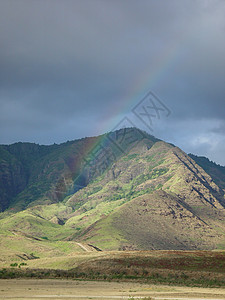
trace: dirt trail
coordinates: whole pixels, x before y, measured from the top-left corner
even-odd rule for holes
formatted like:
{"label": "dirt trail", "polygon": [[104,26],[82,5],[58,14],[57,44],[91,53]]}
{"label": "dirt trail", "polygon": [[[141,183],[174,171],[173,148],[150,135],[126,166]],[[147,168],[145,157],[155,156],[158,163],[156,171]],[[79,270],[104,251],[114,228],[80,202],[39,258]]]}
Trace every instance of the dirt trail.
{"label": "dirt trail", "polygon": [[76,242],[77,245],[81,247],[84,251],[88,252],[92,252],[94,250],[89,249],[91,248],[87,246],[82,244],[83,243],[80,243]]}
{"label": "dirt trail", "polygon": [[195,288],[172,286],[143,284],[135,282],[113,282],[83,281],[46,279],[5,279],[0,281],[0,299],[15,300],[33,299],[36,300],[49,299],[53,300],[74,299],[78,300],[91,299],[98,300],[111,299],[128,300],[131,296],[135,299],[144,299],[144,297],[150,297],[154,300],[170,299],[171,300],[220,300],[225,299],[225,288]]}

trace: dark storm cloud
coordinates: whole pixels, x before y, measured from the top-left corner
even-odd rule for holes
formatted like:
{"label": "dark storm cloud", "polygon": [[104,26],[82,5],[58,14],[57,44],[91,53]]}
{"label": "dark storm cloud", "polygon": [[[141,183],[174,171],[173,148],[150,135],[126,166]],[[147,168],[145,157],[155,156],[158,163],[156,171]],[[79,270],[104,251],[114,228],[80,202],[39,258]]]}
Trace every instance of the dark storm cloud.
{"label": "dark storm cloud", "polygon": [[[143,1],[129,0],[122,1],[84,0],[68,1],[52,0],[0,0],[0,126],[1,130],[0,143],[11,143],[19,140],[43,143],[53,143],[104,132],[125,115],[129,115],[134,103],[126,98],[136,94],[136,103],[150,89],[156,92],[172,111],[170,118],[157,124],[154,129],[154,134],[178,145],[186,151],[205,155],[225,165],[224,151],[225,127],[225,58],[225,22],[224,18],[225,2],[216,0],[199,0]],[[144,85],[137,90],[137,81],[142,81]]]}

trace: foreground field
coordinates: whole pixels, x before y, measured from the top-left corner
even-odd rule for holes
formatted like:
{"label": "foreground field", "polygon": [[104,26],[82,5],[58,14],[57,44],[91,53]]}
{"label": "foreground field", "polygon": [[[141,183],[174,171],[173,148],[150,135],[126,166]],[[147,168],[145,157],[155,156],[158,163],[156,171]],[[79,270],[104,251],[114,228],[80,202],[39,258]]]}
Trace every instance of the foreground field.
{"label": "foreground field", "polygon": [[0,299],[15,299],[19,300],[26,299],[34,299],[38,300],[45,299],[74,299],[78,300],[93,299],[97,300],[110,299],[161,299],[159,300],[166,299],[196,299],[225,299],[225,289],[190,288],[173,286],[173,287],[164,285],[160,286],[136,283],[120,282],[105,282],[62,280],[56,280],[13,279],[9,280],[0,280]]}
{"label": "foreground field", "polygon": [[21,278],[34,278],[45,279],[52,278],[88,280],[113,281],[127,281],[154,284],[164,284],[194,287],[225,287],[225,251],[126,251],[105,252],[91,251],[85,251],[83,248],[83,252],[74,252],[72,255],[43,258],[38,258],[34,256],[26,257],[18,257],[17,262],[10,263],[10,261],[3,262],[0,266],[0,279]]}

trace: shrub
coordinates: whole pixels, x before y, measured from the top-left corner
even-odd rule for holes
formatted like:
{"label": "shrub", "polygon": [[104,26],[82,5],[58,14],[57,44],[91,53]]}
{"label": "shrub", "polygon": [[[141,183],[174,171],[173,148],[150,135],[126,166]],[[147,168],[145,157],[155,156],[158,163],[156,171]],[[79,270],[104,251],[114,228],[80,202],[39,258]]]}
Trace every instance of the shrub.
{"label": "shrub", "polygon": [[17,267],[18,265],[18,263],[13,263],[9,265],[12,267]]}

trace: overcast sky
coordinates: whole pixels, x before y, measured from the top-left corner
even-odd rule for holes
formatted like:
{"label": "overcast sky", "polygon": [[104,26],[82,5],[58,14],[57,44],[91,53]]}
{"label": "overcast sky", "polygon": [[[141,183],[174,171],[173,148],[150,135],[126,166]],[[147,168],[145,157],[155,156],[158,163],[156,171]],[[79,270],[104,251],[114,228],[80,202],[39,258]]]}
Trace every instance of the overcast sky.
{"label": "overcast sky", "polygon": [[[139,126],[157,137],[173,143],[187,152],[205,156],[225,166],[225,0],[220,0],[61,0],[0,0],[0,143],[11,143],[19,141],[26,141],[44,144],[58,143],[82,137],[100,134],[113,129],[126,116],[135,126]],[[157,96],[161,107],[159,119],[153,117],[151,129],[135,115],[133,109],[150,90]]]}

